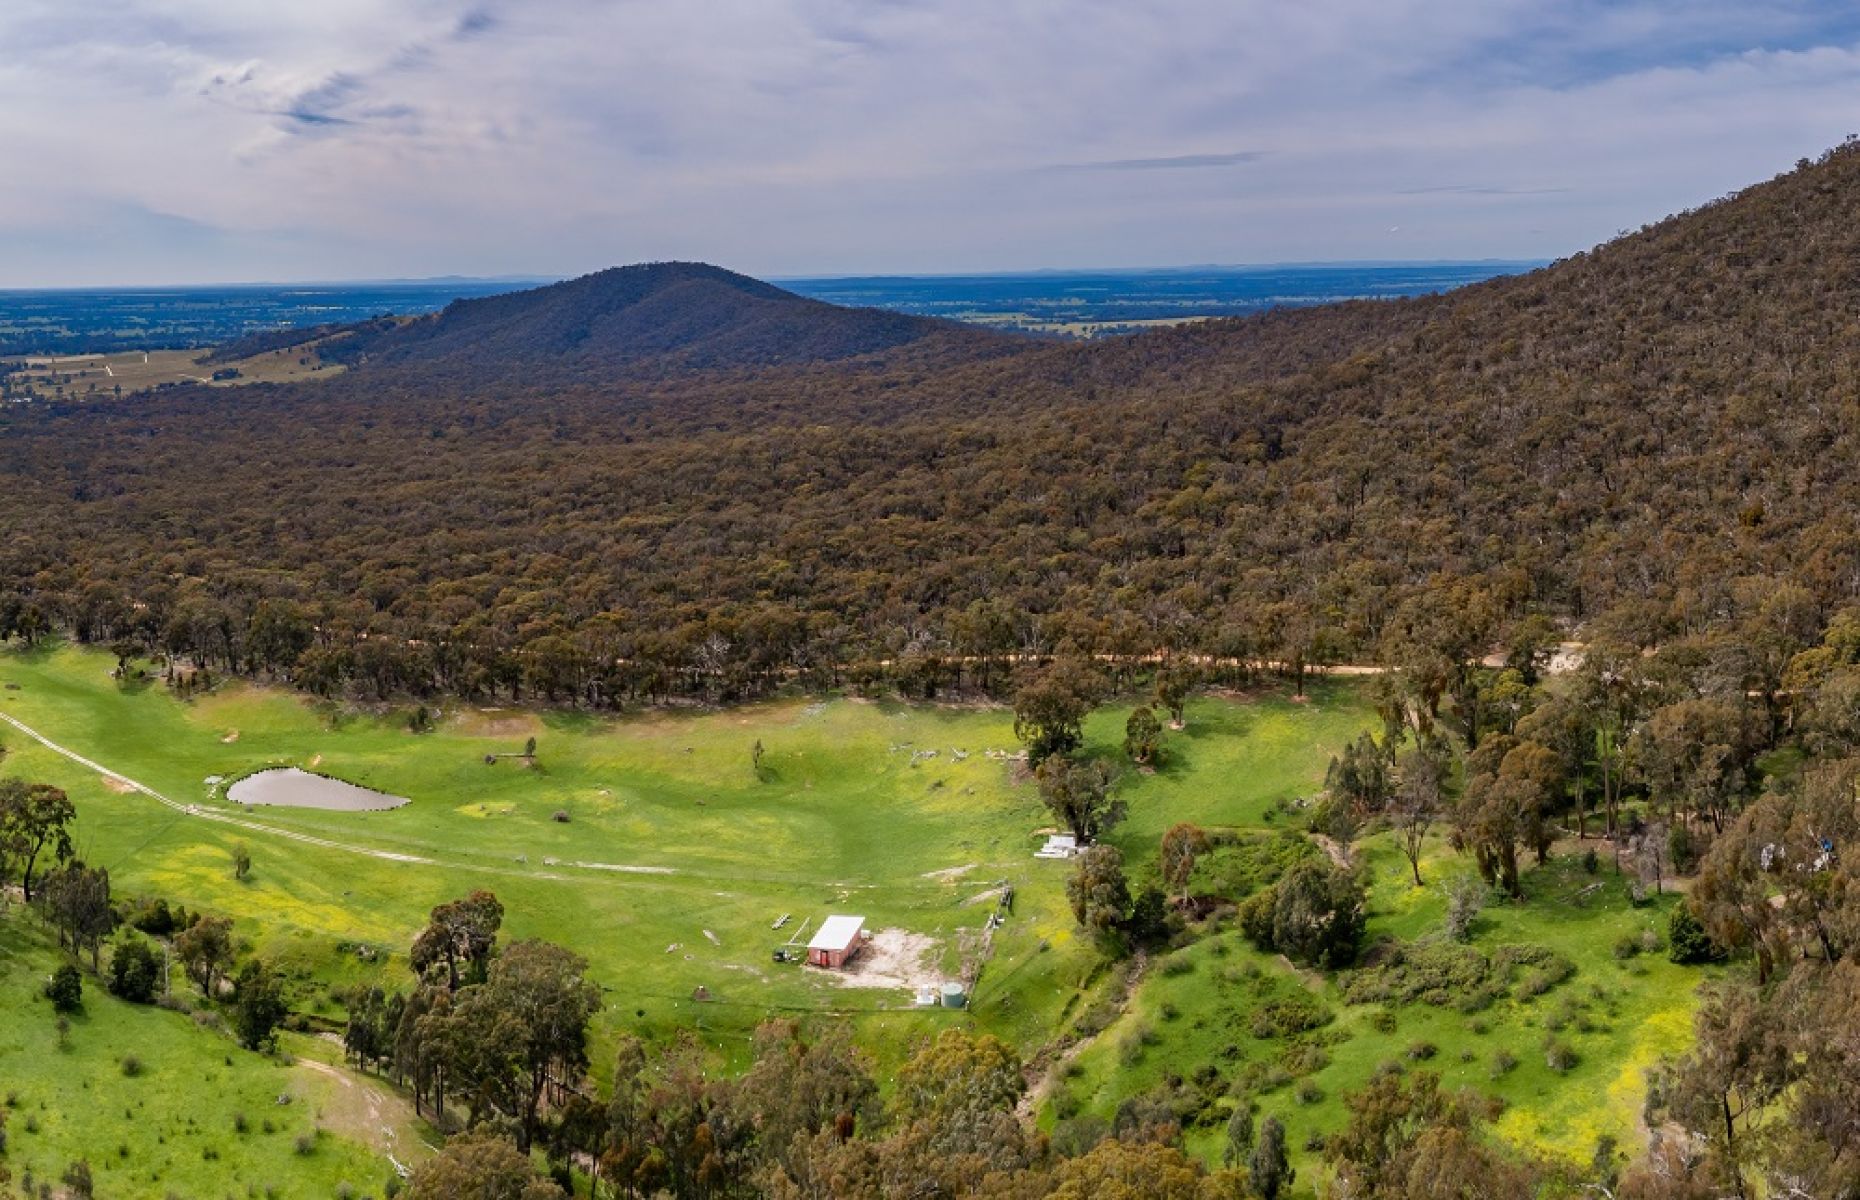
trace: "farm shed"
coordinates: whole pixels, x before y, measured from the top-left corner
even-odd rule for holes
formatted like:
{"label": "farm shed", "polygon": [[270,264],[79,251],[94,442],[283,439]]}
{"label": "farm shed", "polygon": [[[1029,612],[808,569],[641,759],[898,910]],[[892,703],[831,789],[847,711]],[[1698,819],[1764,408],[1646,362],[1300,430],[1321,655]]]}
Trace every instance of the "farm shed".
{"label": "farm shed", "polygon": [[855,915],[832,915],[822,924],[808,944],[808,964],[832,968],[842,968],[859,949],[864,937],[864,917]]}
{"label": "farm shed", "polygon": [[1042,859],[1068,859],[1076,856],[1082,851],[1074,835],[1066,835],[1050,835],[1043,846],[1035,852],[1035,857]]}

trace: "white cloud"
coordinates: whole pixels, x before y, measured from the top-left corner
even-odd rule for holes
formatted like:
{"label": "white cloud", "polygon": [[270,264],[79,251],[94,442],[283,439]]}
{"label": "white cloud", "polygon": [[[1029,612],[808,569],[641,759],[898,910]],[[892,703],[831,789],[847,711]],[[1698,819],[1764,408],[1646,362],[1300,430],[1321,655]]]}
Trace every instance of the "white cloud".
{"label": "white cloud", "polygon": [[12,164],[0,196],[0,283],[27,284],[585,270],[619,261],[693,256],[760,273],[1560,254],[1771,173],[1860,127],[1860,22],[1805,0],[1579,0],[1172,0],[323,0],[307,6],[200,0],[11,0],[0,12],[0,141]]}

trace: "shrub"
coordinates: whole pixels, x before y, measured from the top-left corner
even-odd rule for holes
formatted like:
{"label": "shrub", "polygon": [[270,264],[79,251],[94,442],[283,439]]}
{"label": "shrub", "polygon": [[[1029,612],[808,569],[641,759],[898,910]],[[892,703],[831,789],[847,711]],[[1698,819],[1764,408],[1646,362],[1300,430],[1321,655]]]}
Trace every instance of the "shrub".
{"label": "shrub", "polygon": [[552,820],[558,823],[569,823],[570,817],[567,811],[559,809],[552,814]]}
{"label": "shrub", "polygon": [[168,937],[180,927],[185,916],[185,908],[178,917],[164,898],[154,898],[140,901],[129,917],[129,925],[144,933],[160,937]]}
{"label": "shrub", "polygon": [[1273,948],[1272,939],[1273,915],[1277,899],[1276,888],[1267,887],[1253,894],[1239,908],[1239,922],[1242,934],[1259,949],[1270,952]]}
{"label": "shrub", "polygon": [[117,944],[110,959],[108,985],[110,991],[121,998],[136,1003],[150,1003],[154,998],[160,976],[160,964],[147,942],[138,937],[130,937]]}
{"label": "shrub", "polygon": [[1363,887],[1354,876],[1323,857],[1308,857],[1291,868],[1274,887],[1271,941],[1272,947],[1301,965],[1331,970],[1353,962],[1364,929],[1366,906]]}
{"label": "shrub", "polygon": [[74,965],[67,963],[59,966],[45,986],[45,994],[57,1012],[69,1014],[82,1006],[82,982],[80,973]]}
{"label": "shrub", "polygon": [[1253,1035],[1258,1038],[1283,1037],[1321,1027],[1332,1019],[1332,1013],[1322,1004],[1305,992],[1294,992],[1261,1005],[1253,1013],[1250,1028]]}
{"label": "shrub", "polygon": [[1581,858],[1582,869],[1589,875],[1595,875],[1599,869],[1599,860],[1596,850],[1592,847],[1585,850]]}
{"label": "shrub", "polygon": [[1623,934],[1615,940],[1613,947],[1613,957],[1619,961],[1625,961],[1634,957],[1641,951],[1640,939],[1632,934]]}
{"label": "shrub", "polygon": [[91,1169],[87,1161],[81,1159],[69,1164],[61,1179],[65,1186],[67,1195],[75,1200],[90,1200],[94,1193],[94,1184]]}
{"label": "shrub", "polygon": [[1672,962],[1683,965],[1695,965],[1709,961],[1716,956],[1715,947],[1688,904],[1683,903],[1674,907],[1669,918],[1668,933],[1669,958]]}
{"label": "shrub", "polygon": [[1369,1020],[1372,1028],[1379,1033],[1386,1034],[1394,1032],[1397,1022],[1397,1017],[1393,1010],[1386,1008],[1376,1010],[1370,1015]]}
{"label": "shrub", "polygon": [[1551,951],[1544,951],[1542,957],[1538,958],[1517,985],[1516,992],[1519,999],[1529,999],[1543,994],[1567,979],[1575,972],[1574,964],[1568,959]]}
{"label": "shrub", "polygon": [[144,1066],[141,1060],[135,1054],[125,1055],[120,1064],[121,1070],[124,1076],[132,1078],[140,1076],[144,1070]]}
{"label": "shrub", "polygon": [[1300,1077],[1314,1075],[1328,1066],[1331,1060],[1327,1052],[1320,1046],[1305,1043],[1291,1046],[1282,1055],[1279,1064],[1283,1069],[1292,1075]]}
{"label": "shrub", "polygon": [[1476,949],[1449,943],[1423,943],[1396,948],[1379,966],[1354,973],[1344,984],[1344,997],[1351,1003],[1407,1004],[1417,1001],[1438,1007],[1452,1007],[1467,1013],[1479,1012],[1501,997],[1515,978],[1524,977],[1519,986],[1521,998],[1542,993],[1573,974],[1573,963],[1553,950],[1535,945],[1501,945],[1489,956]]}
{"label": "shrub", "polygon": [[1324,1098],[1324,1092],[1314,1080],[1307,1078],[1300,1081],[1294,1092],[1295,1099],[1302,1105],[1313,1105],[1321,1102]]}
{"label": "shrub", "polygon": [[1413,1061],[1425,1061],[1434,1057],[1438,1052],[1437,1045],[1424,1040],[1419,1040],[1410,1044],[1405,1053],[1407,1058]]}
{"label": "shrub", "polygon": [[1561,1039],[1551,1036],[1546,1039],[1544,1048],[1546,1064],[1552,1069],[1560,1073],[1571,1069],[1578,1063],[1578,1056],[1572,1047]]}
{"label": "shrub", "polygon": [[1507,1074],[1516,1068],[1519,1060],[1509,1050],[1502,1048],[1494,1053],[1491,1075],[1495,1079]]}
{"label": "shrub", "polygon": [[1470,940],[1476,919],[1484,904],[1487,889],[1483,881],[1468,873],[1461,873],[1450,878],[1446,884],[1447,904],[1445,919],[1445,932],[1452,941],[1463,943]]}
{"label": "shrub", "polygon": [[1681,875],[1692,875],[1697,869],[1705,847],[1704,839],[1698,837],[1684,822],[1671,826],[1668,835],[1668,851],[1674,872]]}

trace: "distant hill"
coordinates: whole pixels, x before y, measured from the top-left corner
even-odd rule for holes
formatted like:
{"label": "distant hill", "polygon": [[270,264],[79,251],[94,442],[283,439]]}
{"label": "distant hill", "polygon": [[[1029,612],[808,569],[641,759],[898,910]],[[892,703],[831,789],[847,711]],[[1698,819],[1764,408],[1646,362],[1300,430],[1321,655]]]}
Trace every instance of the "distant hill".
{"label": "distant hill", "polygon": [[670,369],[754,368],[858,359],[913,347],[938,357],[988,353],[1016,344],[1009,338],[945,321],[879,310],[845,308],[799,296],[746,276],[702,263],[668,262],[619,267],[535,289],[455,302],[438,313],[391,327],[369,327],[329,345],[325,356],[352,363],[442,366],[498,373],[541,366],[555,372],[571,366],[615,367],[650,362]]}

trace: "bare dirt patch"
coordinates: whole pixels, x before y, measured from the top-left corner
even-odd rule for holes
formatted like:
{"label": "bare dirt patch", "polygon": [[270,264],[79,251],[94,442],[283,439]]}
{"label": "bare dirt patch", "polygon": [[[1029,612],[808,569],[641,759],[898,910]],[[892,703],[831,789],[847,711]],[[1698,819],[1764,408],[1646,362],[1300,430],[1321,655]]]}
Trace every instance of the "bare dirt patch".
{"label": "bare dirt patch", "polygon": [[977,864],[971,863],[962,865],[923,873],[922,878],[943,881],[952,881],[970,871],[974,870]]}
{"label": "bare dirt patch", "polygon": [[540,733],[542,729],[541,721],[531,713],[515,713],[498,709],[469,710],[460,716],[459,721],[463,732],[469,735],[491,738],[517,738]]}
{"label": "bare dirt patch", "polygon": [[120,779],[106,775],[101,777],[104,786],[110,791],[117,794],[131,794],[137,791],[134,787]]}
{"label": "bare dirt patch", "polygon": [[240,733],[236,728],[227,732],[220,740],[224,744],[230,744],[239,741]]}
{"label": "bare dirt patch", "polygon": [[844,969],[833,972],[838,982],[847,987],[912,989],[941,982],[943,977],[936,964],[939,945],[935,938],[897,928],[888,928],[876,932]]}
{"label": "bare dirt patch", "polygon": [[372,1079],[358,1077],[350,1072],[310,1058],[299,1058],[294,1069],[328,1080],[331,1086],[322,1089],[318,1102],[318,1122],[337,1133],[357,1141],[385,1156],[399,1168],[421,1161],[431,1150],[418,1133],[418,1123],[406,1101]]}

